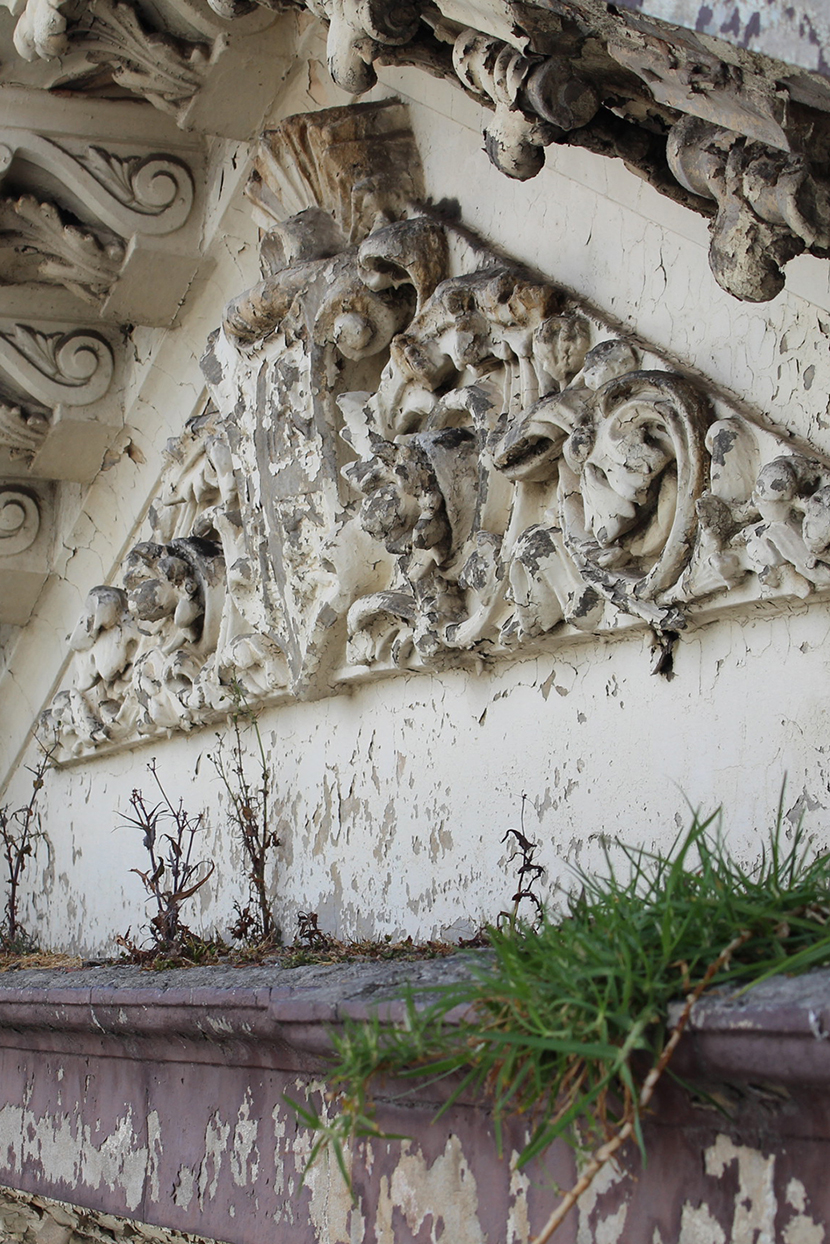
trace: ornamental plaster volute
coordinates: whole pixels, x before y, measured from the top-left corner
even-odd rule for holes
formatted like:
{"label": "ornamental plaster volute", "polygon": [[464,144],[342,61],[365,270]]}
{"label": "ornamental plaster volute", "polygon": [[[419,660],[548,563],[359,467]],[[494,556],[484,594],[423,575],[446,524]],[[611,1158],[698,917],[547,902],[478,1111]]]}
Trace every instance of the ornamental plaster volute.
{"label": "ornamental plaster volute", "polygon": [[75,657],[70,685],[56,697],[45,723],[60,736],[64,759],[216,720],[241,690],[249,703],[324,696],[357,680],[507,657],[549,647],[581,633],[600,637],[645,624],[665,638],[729,609],[800,600],[830,588],[830,467],[820,454],[672,363],[549,280],[488,251],[457,222],[443,219],[425,200],[416,148],[402,104],[388,101],[291,118],[261,139],[249,193],[261,224],[261,280],[231,300],[202,360],[212,404],[169,449],[170,464],[145,535],[123,562],[123,586],[94,588],[71,642]]}
{"label": "ornamental plaster volute", "polygon": [[[0,88],[0,479],[11,486],[22,481],[91,481],[101,468],[105,454],[123,420],[123,398],[126,368],[124,324],[165,325],[172,321],[200,262],[205,173],[204,141],[182,133],[165,117],[148,126],[146,105],[127,101],[89,103],[16,88]],[[27,621],[17,588],[18,572],[42,587],[51,569],[49,555],[39,560],[37,576],[31,550],[20,550],[15,560],[7,543],[0,580],[0,621]],[[62,509],[58,504],[44,516],[43,539],[50,548],[60,536],[50,525]],[[30,609],[37,594],[27,589],[25,597]]]}

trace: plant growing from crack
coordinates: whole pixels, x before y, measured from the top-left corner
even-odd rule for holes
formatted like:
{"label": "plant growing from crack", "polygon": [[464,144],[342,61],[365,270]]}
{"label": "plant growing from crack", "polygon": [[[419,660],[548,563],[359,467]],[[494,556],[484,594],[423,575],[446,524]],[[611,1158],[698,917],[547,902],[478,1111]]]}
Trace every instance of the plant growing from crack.
{"label": "plant growing from crack", "polygon": [[521,829],[509,828],[501,840],[503,844],[512,839],[513,850],[508,862],[519,861],[517,870],[517,889],[510,899],[514,906],[510,912],[500,912],[499,923],[506,921],[515,926],[518,916],[520,905],[524,899],[531,903],[535,910],[537,920],[544,917],[544,904],[534,888],[540,883],[545,871],[535,860],[539,844],[531,841],[525,833],[524,819],[527,796],[523,792],[521,807]]}
{"label": "plant growing from crack", "polygon": [[[328,1147],[348,1183],[345,1147],[356,1139],[381,1136],[371,1090],[384,1077],[455,1078],[444,1110],[472,1087],[490,1095],[498,1145],[506,1116],[523,1115],[531,1121],[531,1136],[517,1160],[521,1167],[562,1136],[579,1147],[596,1146],[576,1186],[563,1197],[534,1243],[547,1241],[600,1170],[630,1138],[644,1151],[642,1123],[659,1080],[668,1068],[695,1002],[714,984],[752,984],[781,972],[793,973],[830,962],[830,854],[812,856],[800,825],[787,844],[779,817],[756,865],[744,869],[728,852],[714,818],[694,821],[666,855],[623,846],[624,876],[615,867],[606,844],[604,876],[576,872],[578,888],[565,898],[561,914],[545,909],[534,926],[515,919],[490,928],[492,960],[472,959],[469,979],[446,986],[420,1002],[410,990],[402,1024],[347,1022],[332,1038],[337,1056],[328,1078],[333,1109],[328,1117],[288,1099],[300,1118],[316,1132],[310,1161]],[[679,1017],[670,1024],[669,1004],[686,995]]]}
{"label": "plant growing from crack", "polygon": [[[156,912],[149,922],[154,952],[179,953],[193,936],[181,920],[181,906],[203,887],[215,870],[215,863],[193,859],[195,842],[203,830],[204,813],[193,816],[187,812],[181,799],[176,804],[169,797],[160,779],[154,758],[148,766],[160,798],[153,804],[140,789],[134,789],[130,797],[131,814],[124,814],[123,826],[137,828],[142,832],[144,845],[149,857],[149,867],[146,871],[136,868],[129,870],[139,876],[148,896],[155,905]],[[129,932],[119,941],[133,952],[137,949],[129,942]],[[206,865],[207,871],[198,875]]]}
{"label": "plant growing from crack", "polygon": [[0,806],[0,847],[6,875],[6,900],[0,932],[0,947],[6,951],[22,952],[33,949],[33,939],[20,925],[18,909],[22,877],[27,864],[34,857],[39,843],[44,842],[49,846],[48,838],[42,828],[40,813],[37,806],[47,773],[52,766],[55,747],[47,747],[37,739],[41,750],[40,757],[34,767],[26,766],[32,775],[32,789],[27,804],[13,810],[7,805]]}
{"label": "plant growing from crack", "polygon": [[[238,940],[256,944],[280,941],[280,931],[276,925],[268,895],[268,869],[272,854],[280,844],[280,839],[270,820],[270,772],[256,712],[249,705],[242,689],[237,682],[232,689],[234,708],[230,716],[232,736],[229,757],[224,754],[221,737],[218,749],[210,758],[229,798],[231,823],[241,844],[246,864],[250,901],[244,908],[236,904],[237,920],[230,933]],[[245,762],[246,752],[243,736],[246,731],[253,735],[255,746],[256,778],[249,778]]]}

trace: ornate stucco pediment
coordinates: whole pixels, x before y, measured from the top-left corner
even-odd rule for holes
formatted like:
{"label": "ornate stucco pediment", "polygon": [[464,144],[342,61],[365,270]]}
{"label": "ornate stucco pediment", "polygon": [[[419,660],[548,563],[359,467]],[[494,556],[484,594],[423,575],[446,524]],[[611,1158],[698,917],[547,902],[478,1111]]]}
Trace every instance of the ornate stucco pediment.
{"label": "ornate stucco pediment", "polygon": [[75,655],[71,683],[54,701],[45,723],[59,732],[65,758],[213,720],[240,691],[250,703],[326,694],[355,680],[521,655],[581,635],[605,636],[636,625],[650,626],[663,641],[727,608],[807,598],[830,587],[830,466],[816,449],[785,434],[669,360],[545,277],[488,251],[459,222],[446,220],[425,201],[416,146],[402,104],[387,102],[294,117],[261,138],[249,194],[262,225],[260,282],[231,299],[202,361],[212,403],[170,450],[170,466],[145,539],[130,551],[123,566],[123,586],[95,588],[70,642]]}

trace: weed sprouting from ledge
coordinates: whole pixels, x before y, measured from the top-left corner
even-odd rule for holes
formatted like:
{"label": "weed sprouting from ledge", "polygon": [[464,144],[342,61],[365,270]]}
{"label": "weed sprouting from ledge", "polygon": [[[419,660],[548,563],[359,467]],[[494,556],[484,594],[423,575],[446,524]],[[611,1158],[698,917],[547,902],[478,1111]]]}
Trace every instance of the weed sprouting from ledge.
{"label": "weed sprouting from ledge", "polygon": [[[270,821],[270,771],[256,713],[249,705],[239,684],[233,687],[234,709],[230,716],[232,735],[229,760],[224,755],[221,737],[217,750],[210,758],[230,800],[230,821],[242,846],[247,869],[251,900],[244,908],[237,904],[237,921],[230,934],[236,939],[252,945],[280,941],[268,895],[267,873],[271,855],[280,845],[280,840]],[[258,772],[255,780],[250,779],[246,770],[243,732],[248,729],[255,740],[255,762]]]}
{"label": "weed sprouting from ledge", "polygon": [[[147,894],[157,910],[149,922],[154,952],[177,953],[193,936],[181,920],[181,906],[206,883],[215,869],[215,863],[193,859],[194,845],[203,828],[203,813],[193,817],[185,808],[182,799],[176,804],[170,799],[160,778],[154,760],[147,765],[161,797],[153,804],[140,789],[133,789],[129,802],[133,813],[124,815],[124,825],[141,830],[150,865],[146,871],[136,868],[130,870],[140,878]],[[133,954],[139,953],[127,934],[118,940]],[[198,875],[206,866],[208,871]]]}
{"label": "weed sprouting from ledge", "polygon": [[[780,814],[755,866],[744,868],[730,856],[715,818],[695,821],[666,854],[622,846],[623,869],[616,868],[606,844],[604,875],[576,872],[577,889],[565,899],[561,915],[545,909],[534,925],[513,918],[489,929],[492,958],[472,960],[470,979],[446,986],[421,1001],[410,991],[402,1024],[347,1022],[333,1037],[337,1057],[329,1076],[331,1106],[325,1118],[309,1106],[290,1101],[300,1119],[316,1132],[310,1160],[329,1147],[345,1177],[345,1147],[355,1139],[381,1135],[371,1093],[382,1077],[455,1077],[445,1109],[472,1087],[491,1097],[497,1144],[507,1116],[522,1115],[530,1122],[530,1138],[517,1160],[521,1167],[560,1137],[595,1149],[577,1186],[563,1198],[535,1243],[547,1240],[600,1169],[630,1137],[644,1150],[642,1122],[659,1079],[667,1068],[695,1002],[709,987],[726,983],[750,985],[780,972],[795,973],[830,961],[830,855],[813,855],[800,826],[787,843]],[[685,996],[686,1002],[675,1024],[669,1024],[669,1004]]]}
{"label": "weed sprouting from ledge", "polygon": [[0,806],[0,851],[5,868],[6,899],[0,932],[0,947],[4,952],[25,953],[35,948],[35,940],[20,925],[18,908],[20,886],[26,865],[34,856],[39,843],[45,842],[48,848],[48,840],[43,830],[37,805],[47,772],[52,766],[55,747],[48,747],[37,739],[42,752],[36,764],[28,769],[32,776],[32,789],[27,804],[13,810],[7,805]]}
{"label": "weed sprouting from ledge", "polygon": [[508,862],[512,864],[515,860],[519,861],[517,872],[517,889],[510,899],[513,904],[512,911],[500,913],[499,920],[500,925],[505,919],[509,924],[514,924],[518,918],[519,908],[523,900],[530,902],[534,907],[537,919],[542,918],[544,914],[543,902],[534,888],[540,883],[545,871],[535,860],[539,844],[531,841],[525,833],[524,819],[527,796],[522,793],[521,812],[521,829],[509,828],[501,840],[503,844],[512,839],[513,850]]}

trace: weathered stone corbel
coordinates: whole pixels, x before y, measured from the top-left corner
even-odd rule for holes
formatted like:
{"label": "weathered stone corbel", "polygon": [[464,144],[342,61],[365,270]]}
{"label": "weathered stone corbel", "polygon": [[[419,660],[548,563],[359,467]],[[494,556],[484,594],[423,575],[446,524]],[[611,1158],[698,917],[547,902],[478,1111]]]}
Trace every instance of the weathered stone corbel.
{"label": "weathered stone corbel", "polygon": [[[229,81],[250,67],[262,50],[262,30],[274,21],[266,6],[250,13],[251,5],[233,6],[232,14],[217,6],[161,0],[149,7],[126,0],[86,0],[81,5],[65,0],[3,0],[16,19],[13,36],[14,51],[31,67],[23,70],[13,58],[0,68],[0,80],[84,94],[111,83],[174,117],[180,126],[247,139],[251,124],[260,117],[267,98],[265,81],[247,74],[248,91],[228,90]],[[279,49],[267,38],[273,53]]]}
{"label": "weathered stone corbel", "polygon": [[745,301],[768,301],[784,288],[783,264],[806,249],[824,255],[830,247],[830,182],[817,173],[804,156],[777,150],[695,117],[685,117],[674,126],[668,137],[667,154],[672,172],[687,190],[717,202],[717,213],[711,225],[710,265],[721,287]]}
{"label": "weathered stone corbel", "polygon": [[25,468],[33,478],[91,480],[100,468],[103,454],[121,417],[121,347],[98,329],[50,324],[34,326],[0,320],[0,462]]}
{"label": "weathered stone corbel", "polygon": [[[27,285],[29,315],[60,316],[74,304],[95,308],[104,319],[161,325],[171,320],[198,260],[199,224],[196,200],[202,165],[200,153],[192,146],[167,154],[139,142],[128,144],[106,138],[99,143],[80,140],[71,133],[72,108],[64,104],[69,119],[54,118],[52,132],[5,125],[0,131],[0,281],[6,285]],[[54,299],[56,287],[73,296],[70,302]],[[153,266],[152,283],[148,282],[146,268]],[[106,107],[101,111],[105,122],[109,120]]]}
{"label": "weathered stone corbel", "polygon": [[0,621],[25,625],[42,586],[54,568],[52,550],[56,539],[54,489],[51,480],[90,481],[100,468],[103,455],[121,419],[121,353],[105,335],[96,329],[50,323],[36,326],[0,319],[0,477],[4,477],[0,541]]}

